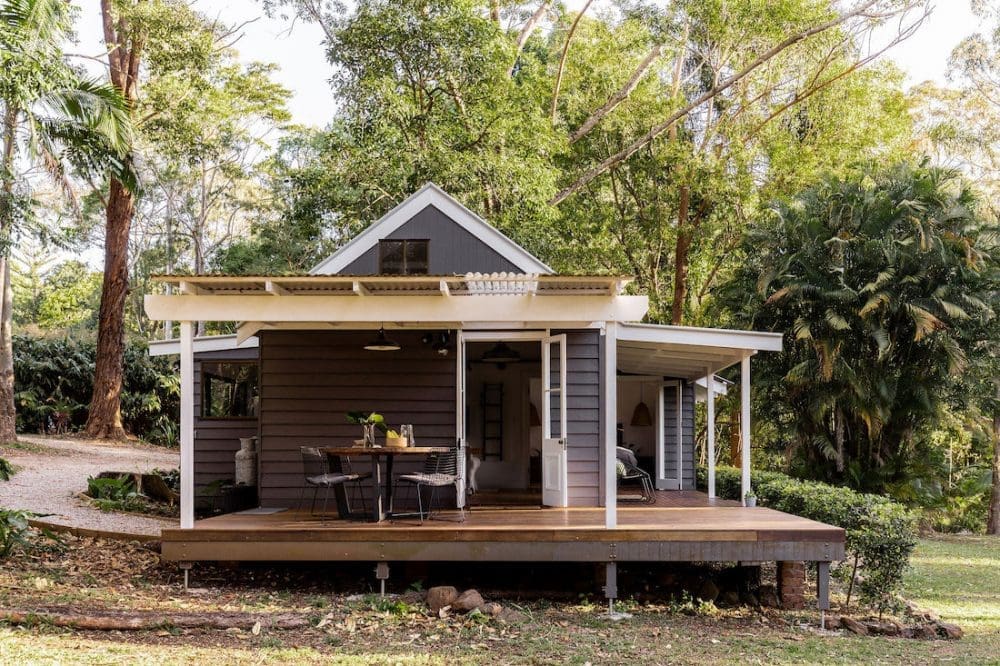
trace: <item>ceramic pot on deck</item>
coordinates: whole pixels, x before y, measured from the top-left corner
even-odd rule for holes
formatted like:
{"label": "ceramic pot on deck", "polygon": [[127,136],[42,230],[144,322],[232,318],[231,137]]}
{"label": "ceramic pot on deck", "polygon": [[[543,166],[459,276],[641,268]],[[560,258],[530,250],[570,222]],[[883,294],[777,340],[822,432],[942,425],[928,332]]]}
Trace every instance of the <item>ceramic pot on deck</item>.
{"label": "ceramic pot on deck", "polygon": [[257,454],[255,449],[256,437],[240,438],[240,450],[235,453],[235,485],[256,486],[257,458]]}

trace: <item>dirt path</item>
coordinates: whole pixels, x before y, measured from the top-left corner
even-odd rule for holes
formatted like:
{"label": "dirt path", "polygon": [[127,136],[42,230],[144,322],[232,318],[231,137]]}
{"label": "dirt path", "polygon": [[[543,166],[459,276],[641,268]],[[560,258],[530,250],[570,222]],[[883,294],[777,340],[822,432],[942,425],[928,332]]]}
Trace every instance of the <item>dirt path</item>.
{"label": "dirt path", "polygon": [[139,534],[159,535],[161,528],[176,524],[174,520],[134,515],[103,512],[87,505],[75,495],[87,489],[87,477],[109,470],[128,472],[150,471],[155,468],[176,468],[179,463],[179,453],[146,445],[130,444],[122,445],[89,440],[22,435],[19,447],[3,450],[1,454],[19,469],[9,482],[0,482],[0,504],[3,508],[27,510],[46,515],[42,519],[48,522],[82,528]]}

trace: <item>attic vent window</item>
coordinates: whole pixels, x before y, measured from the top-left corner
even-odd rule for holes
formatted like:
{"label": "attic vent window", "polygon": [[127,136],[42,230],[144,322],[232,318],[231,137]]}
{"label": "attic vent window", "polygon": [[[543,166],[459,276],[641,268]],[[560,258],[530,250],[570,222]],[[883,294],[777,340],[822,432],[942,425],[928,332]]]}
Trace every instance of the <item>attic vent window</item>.
{"label": "attic vent window", "polygon": [[426,275],[429,271],[429,241],[425,239],[413,240],[415,239],[397,240],[384,239],[379,241],[379,273],[391,275]]}

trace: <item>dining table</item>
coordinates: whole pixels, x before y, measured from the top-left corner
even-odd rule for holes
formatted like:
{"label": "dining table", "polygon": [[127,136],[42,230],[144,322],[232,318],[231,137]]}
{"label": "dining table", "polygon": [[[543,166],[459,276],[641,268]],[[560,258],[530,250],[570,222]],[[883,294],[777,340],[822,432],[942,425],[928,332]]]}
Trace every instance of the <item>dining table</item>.
{"label": "dining table", "polygon": [[396,457],[424,456],[439,453],[447,453],[453,449],[447,446],[418,446],[396,447],[385,446],[379,447],[341,446],[321,449],[327,456],[352,458],[359,457],[370,457],[372,461],[372,470],[374,494],[372,512],[370,516],[370,522],[381,522],[391,518],[393,471],[393,462]]}

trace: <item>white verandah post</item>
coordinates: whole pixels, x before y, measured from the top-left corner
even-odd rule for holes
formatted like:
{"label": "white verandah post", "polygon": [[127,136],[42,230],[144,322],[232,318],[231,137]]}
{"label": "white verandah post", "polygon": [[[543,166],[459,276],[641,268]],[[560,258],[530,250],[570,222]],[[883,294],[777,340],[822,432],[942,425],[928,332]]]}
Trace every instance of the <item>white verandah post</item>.
{"label": "white verandah post", "polygon": [[750,431],[750,354],[746,353],[743,357],[741,363],[741,416],[740,421],[741,435],[741,498],[745,507],[747,493],[751,491],[750,468],[750,452],[751,448]]}
{"label": "white verandah post", "polygon": [[607,322],[605,327],[603,360],[604,392],[604,430],[602,438],[605,446],[604,457],[604,473],[605,525],[608,530],[617,527],[617,459],[616,455],[617,433],[617,331],[615,322]]}
{"label": "white verandah post", "polygon": [[706,428],[707,442],[707,483],[708,497],[713,500],[716,496],[715,428],[715,406],[714,375],[710,368],[706,368],[706,398],[707,420]]}
{"label": "white verandah post", "polygon": [[193,528],[194,520],[194,407],[195,403],[193,349],[194,321],[181,321],[180,326],[180,481],[180,525],[182,529]]}

